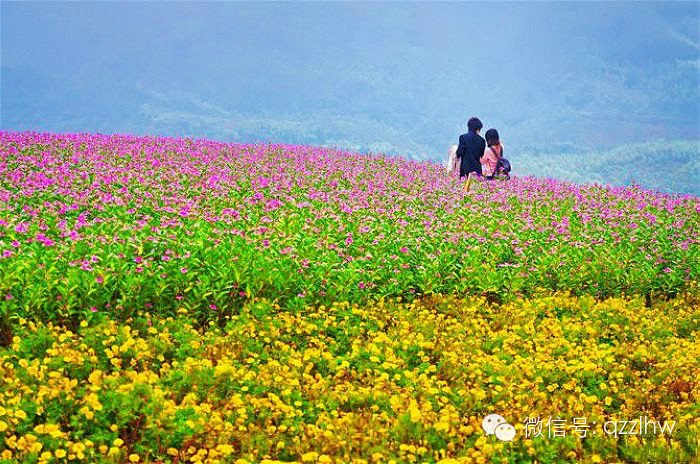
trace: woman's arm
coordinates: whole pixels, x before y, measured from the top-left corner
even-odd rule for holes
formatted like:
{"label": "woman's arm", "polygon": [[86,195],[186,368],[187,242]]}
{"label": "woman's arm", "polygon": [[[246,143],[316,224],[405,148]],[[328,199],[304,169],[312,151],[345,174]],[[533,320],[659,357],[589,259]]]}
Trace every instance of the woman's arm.
{"label": "woman's arm", "polygon": [[489,162],[493,163],[498,161],[498,157],[495,154],[490,147],[487,147],[484,152],[484,154],[480,159],[480,163],[483,164],[487,164],[487,162]]}

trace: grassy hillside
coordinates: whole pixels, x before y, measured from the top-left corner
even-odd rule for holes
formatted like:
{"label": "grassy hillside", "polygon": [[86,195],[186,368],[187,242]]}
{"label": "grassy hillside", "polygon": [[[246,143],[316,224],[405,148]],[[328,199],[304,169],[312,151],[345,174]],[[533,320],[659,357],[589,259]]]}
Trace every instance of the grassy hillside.
{"label": "grassy hillside", "polygon": [[[0,462],[467,462],[688,461],[698,453],[700,387],[698,375],[700,199],[645,190],[560,182],[544,178],[518,178],[509,182],[477,183],[471,191],[436,164],[304,146],[228,144],[200,140],[81,134],[64,135],[2,132],[0,140],[0,371],[0,424]],[[591,435],[528,436],[527,418],[587,418]],[[640,416],[674,425],[674,431],[620,438],[602,427]],[[500,413],[516,427],[516,438],[508,443],[483,433],[480,422],[490,413]]]}

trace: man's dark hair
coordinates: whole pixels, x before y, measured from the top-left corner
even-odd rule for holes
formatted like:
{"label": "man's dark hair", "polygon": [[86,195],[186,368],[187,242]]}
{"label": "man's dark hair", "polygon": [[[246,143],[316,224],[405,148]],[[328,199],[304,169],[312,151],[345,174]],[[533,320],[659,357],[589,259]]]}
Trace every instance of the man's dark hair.
{"label": "man's dark hair", "polygon": [[483,128],[483,124],[482,123],[478,118],[474,117],[473,117],[468,120],[468,127],[469,131],[474,131],[479,130]]}

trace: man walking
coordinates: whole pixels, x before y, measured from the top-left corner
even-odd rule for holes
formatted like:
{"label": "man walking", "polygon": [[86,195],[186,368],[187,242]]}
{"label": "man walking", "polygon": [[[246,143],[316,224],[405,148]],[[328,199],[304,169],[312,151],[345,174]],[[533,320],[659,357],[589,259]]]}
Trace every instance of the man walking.
{"label": "man walking", "polygon": [[476,117],[471,117],[468,122],[468,133],[464,134],[459,137],[459,143],[456,155],[460,162],[460,177],[468,176],[469,173],[474,172],[482,176],[482,172],[480,160],[484,153],[486,146],[486,142],[479,134],[483,126],[482,122]]}

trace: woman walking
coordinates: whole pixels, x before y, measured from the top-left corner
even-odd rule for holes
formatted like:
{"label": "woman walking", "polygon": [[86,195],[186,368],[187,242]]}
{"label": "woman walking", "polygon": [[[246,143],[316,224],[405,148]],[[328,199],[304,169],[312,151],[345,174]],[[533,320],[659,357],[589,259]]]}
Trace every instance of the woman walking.
{"label": "woman walking", "polygon": [[487,147],[483,155],[480,160],[482,172],[482,174],[485,178],[490,180],[493,179],[498,172],[498,168],[499,160],[503,158],[503,146],[500,141],[499,134],[496,129],[492,128],[486,131],[485,136]]}

